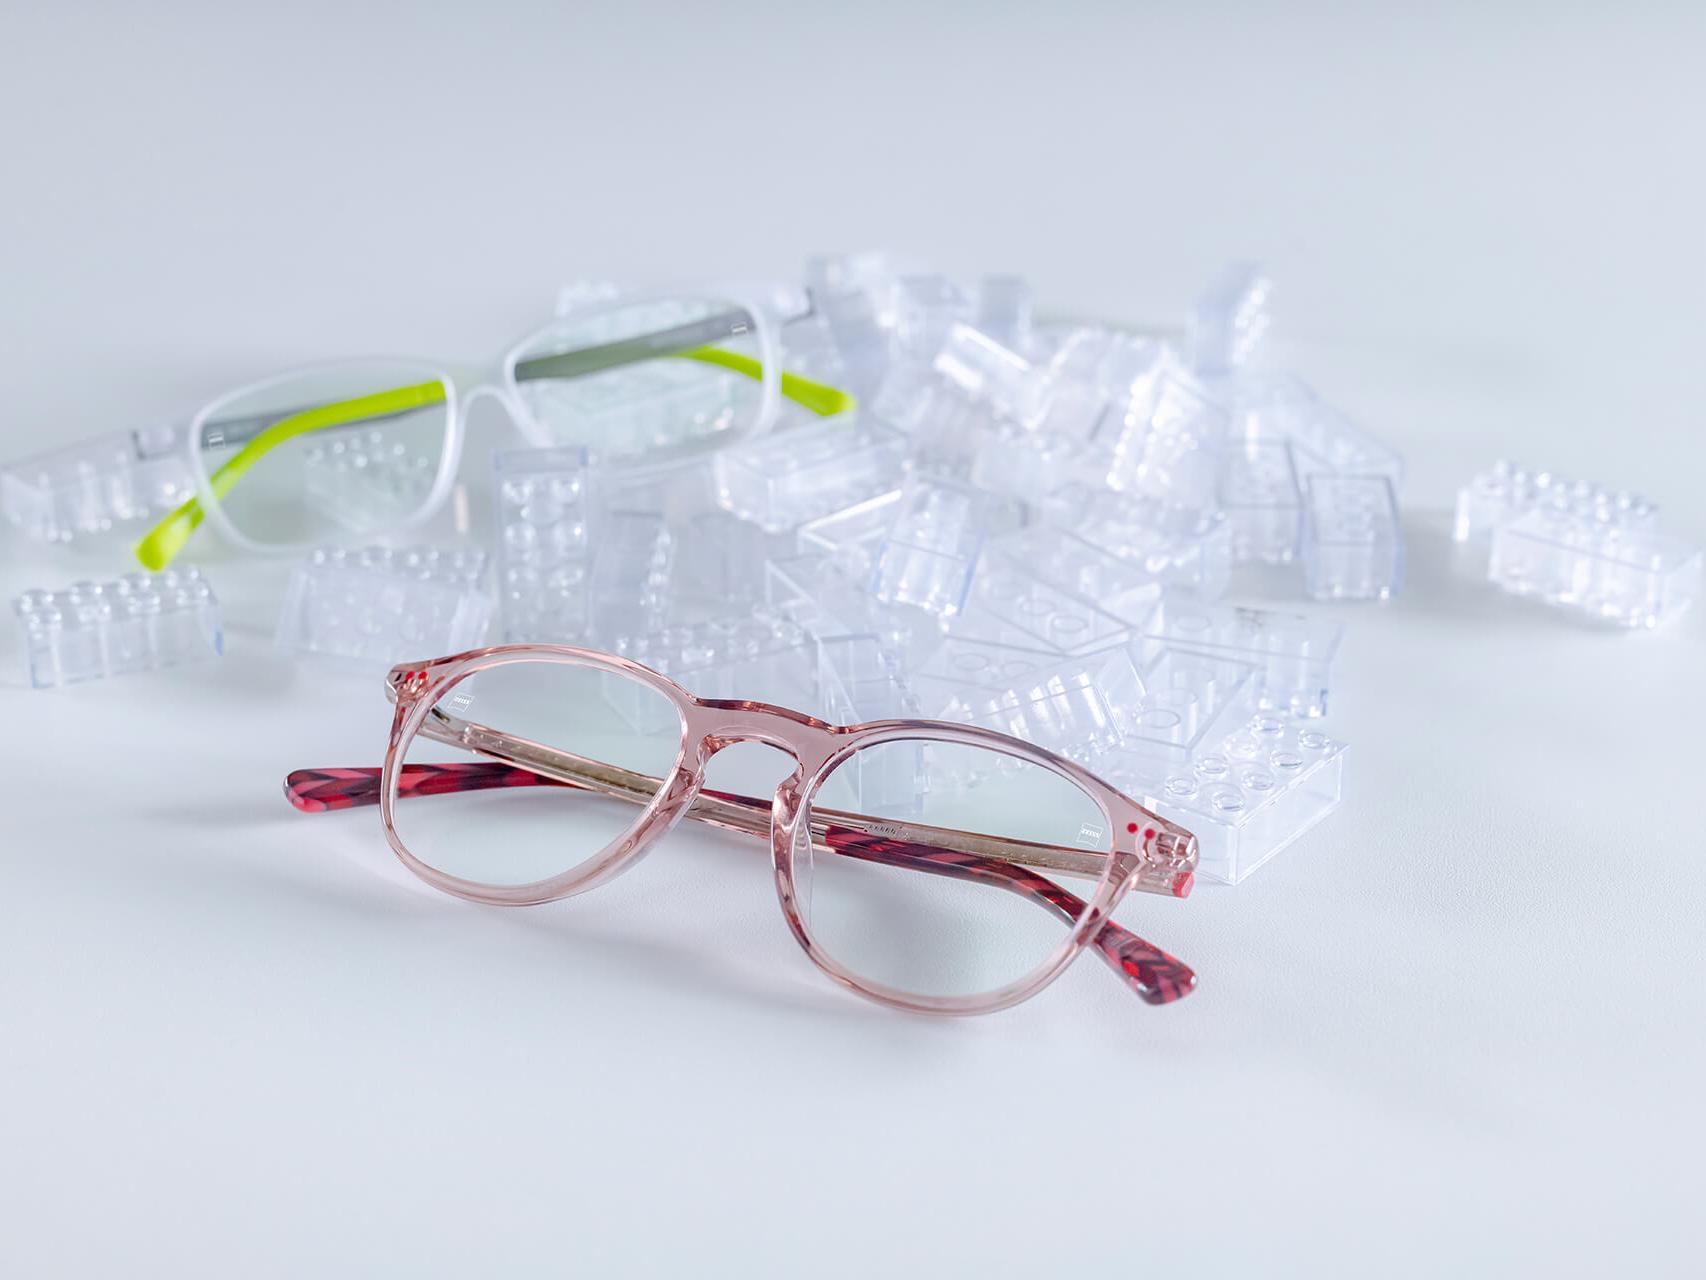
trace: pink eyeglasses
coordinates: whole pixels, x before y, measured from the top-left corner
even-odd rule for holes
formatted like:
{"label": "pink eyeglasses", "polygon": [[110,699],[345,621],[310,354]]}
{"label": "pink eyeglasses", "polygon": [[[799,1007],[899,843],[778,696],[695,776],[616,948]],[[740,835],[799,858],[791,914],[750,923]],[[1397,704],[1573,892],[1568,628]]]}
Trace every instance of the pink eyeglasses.
{"label": "pink eyeglasses", "polygon": [[[542,903],[589,890],[627,869],[682,817],[770,842],[776,887],[787,923],[811,960],[840,984],[883,1005],[924,1012],[970,1015],[1009,1007],[1043,989],[1088,945],[1146,1002],[1163,1005],[1192,991],[1192,970],[1111,920],[1111,913],[1130,888],[1182,899],[1191,888],[1197,840],[1066,759],[1005,735],[947,722],[892,720],[842,727],[762,702],[699,699],[660,674],[614,655],[560,646],[511,644],[397,667],[387,677],[395,714],[383,768],[300,770],[286,779],[286,797],[305,813],[378,803],[387,839],[402,862],[431,885],[476,902],[512,905]],[[766,802],[769,780],[708,790],[706,769],[725,747],[754,742],[784,753],[795,766]],[[1087,901],[1037,872],[1038,868],[1095,882]]]}

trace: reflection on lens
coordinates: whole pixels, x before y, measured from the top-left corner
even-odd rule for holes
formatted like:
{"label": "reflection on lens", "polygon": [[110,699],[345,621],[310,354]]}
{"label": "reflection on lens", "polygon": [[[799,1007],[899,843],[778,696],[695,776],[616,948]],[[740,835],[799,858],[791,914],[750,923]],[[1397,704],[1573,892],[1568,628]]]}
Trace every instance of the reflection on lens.
{"label": "reflection on lens", "polygon": [[[1027,977],[1047,963],[1069,935],[1073,923],[1012,888],[1016,876],[1032,875],[988,854],[1015,840],[1047,845],[1088,869],[1113,847],[1107,818],[1098,804],[1075,783],[1049,769],[987,748],[918,740],[891,740],[862,749],[836,767],[810,802],[818,847],[795,852],[795,878],[807,928],[819,948],[858,978],[920,997],[980,996]],[[1061,882],[1085,900],[1095,896],[1095,881],[1071,878]],[[972,879],[960,868],[969,855],[986,874]]]}
{"label": "reflection on lens", "polygon": [[[396,831],[412,855],[434,869],[481,885],[507,886],[530,884],[569,872],[627,834],[676,766],[683,729],[673,702],[662,692],[622,674],[562,663],[528,660],[486,668],[456,683],[440,696],[403,755],[406,772],[395,809]],[[581,785],[560,785],[566,776]],[[418,767],[443,765],[443,772]]]}
{"label": "reflection on lens", "polygon": [[588,446],[604,458],[625,458],[685,450],[753,428],[763,403],[757,324],[750,312],[738,304],[718,299],[677,299],[620,305],[563,318],[518,354],[513,370],[515,390],[533,419],[559,444]]}
{"label": "reflection on lens", "polygon": [[344,532],[369,533],[397,527],[421,516],[431,498],[450,434],[450,380],[431,367],[405,362],[382,362],[333,367],[289,375],[225,399],[205,413],[200,430],[200,456],[221,508],[239,534],[262,544],[285,546],[316,542]]}

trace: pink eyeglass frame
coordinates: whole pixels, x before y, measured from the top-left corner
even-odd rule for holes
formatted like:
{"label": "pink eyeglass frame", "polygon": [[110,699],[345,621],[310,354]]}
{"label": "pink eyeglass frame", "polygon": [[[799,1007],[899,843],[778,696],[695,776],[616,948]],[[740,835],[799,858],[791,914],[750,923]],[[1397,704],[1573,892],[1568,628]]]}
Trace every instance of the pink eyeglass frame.
{"label": "pink eyeglass frame", "polygon": [[[396,709],[382,768],[298,770],[286,779],[285,795],[300,811],[317,812],[377,802],[387,842],[406,867],[444,893],[491,905],[527,905],[553,901],[591,890],[629,868],[685,816],[761,838],[767,824],[777,894],[787,925],[812,962],[839,984],[879,1004],[908,1011],[956,1015],[994,1012],[1024,1001],[1052,982],[1089,945],[1146,1003],[1170,1003],[1194,990],[1196,976],[1186,966],[1109,919],[1130,888],[1178,898],[1188,896],[1199,851],[1193,834],[1151,812],[1075,763],[1016,738],[967,725],[925,720],[894,720],[840,727],[785,708],[752,701],[700,699],[658,672],[618,656],[564,645],[500,645],[392,668],[385,682]],[[993,991],[967,996],[923,996],[875,983],[849,971],[817,944],[799,907],[793,871],[801,818],[808,817],[813,849],[988,883],[1027,896],[1075,925],[1053,954],[1031,973]],[[1101,809],[1113,833],[1111,853],[1048,845],[822,809],[813,812],[808,802],[831,772],[857,750],[892,740],[927,740],[982,747],[1050,770],[1071,780]],[[598,792],[644,805],[627,832],[565,873],[522,886],[489,885],[449,875],[415,858],[396,829],[395,804],[414,795],[527,785],[558,785]],[[454,718],[441,709],[432,725],[426,721],[451,687],[478,672],[508,664],[545,662],[617,674],[652,688],[674,704],[683,731],[672,773],[660,781]],[[762,800],[704,789],[706,766],[719,750],[744,741],[765,744],[793,758],[797,768],[779,784],[766,817]],[[404,764],[403,755],[417,735],[476,753],[496,763]],[[1089,904],[1031,869],[1039,866],[1098,880]]]}

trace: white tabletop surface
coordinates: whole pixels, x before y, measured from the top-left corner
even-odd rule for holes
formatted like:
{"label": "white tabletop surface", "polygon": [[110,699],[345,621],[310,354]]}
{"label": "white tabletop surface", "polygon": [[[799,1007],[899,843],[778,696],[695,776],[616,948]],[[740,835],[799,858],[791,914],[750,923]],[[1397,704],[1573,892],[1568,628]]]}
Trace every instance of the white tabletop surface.
{"label": "white tabletop surface", "polygon": [[[0,89],[0,440],[5,457],[182,412],[226,387],[298,361],[376,351],[484,358],[546,314],[559,282],[789,276],[811,250],[882,245],[950,272],[1021,271],[1054,312],[1167,322],[1222,259],[1251,254],[1271,267],[1286,358],[1407,457],[1408,588],[1393,604],[1337,611],[1349,624],[1333,730],[1352,744],[1341,811],[1240,887],[1124,904],[1121,917],[1197,967],[1201,989],[1176,1007],[1148,1009],[1087,960],[1029,1005],[981,1020],[932,1020],[885,1013],[823,980],[787,935],[762,860],[684,833],[597,895],[531,910],[479,909],[413,882],[384,848],[373,810],[308,819],[279,796],[292,767],[378,763],[388,716],[375,684],[275,658],[268,639],[284,566],[241,562],[201,538],[195,554],[228,605],[229,655],[215,666],[43,693],[24,689],[7,635],[0,774],[0,1272],[9,1275],[982,1275],[1699,1274],[1706,887],[1700,808],[1706,616],[1651,635],[1595,633],[1501,597],[1450,569],[1447,514],[1457,484],[1501,454],[1648,492],[1678,533],[1706,540],[1700,344],[1706,328],[1700,9],[1680,5],[1598,20],[1451,6],[1420,16],[1134,13],[1113,4],[911,7],[875,3],[852,16],[814,5],[410,8],[143,6],[126,13],[10,6]],[[112,546],[47,552],[0,537],[0,594],[124,569]]]}

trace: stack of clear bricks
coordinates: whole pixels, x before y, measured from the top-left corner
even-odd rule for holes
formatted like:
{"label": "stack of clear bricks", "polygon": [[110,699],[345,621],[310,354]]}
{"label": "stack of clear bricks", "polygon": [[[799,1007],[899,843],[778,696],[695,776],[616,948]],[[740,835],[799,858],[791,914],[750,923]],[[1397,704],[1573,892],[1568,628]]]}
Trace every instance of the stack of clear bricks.
{"label": "stack of clear bricks", "polygon": [[494,608],[484,585],[486,558],[484,551],[415,547],[396,549],[375,546],[353,551],[331,548],[315,551],[291,575],[276,632],[276,644],[282,651],[329,656],[388,665],[415,658],[427,658],[475,647],[485,639]]}
{"label": "stack of clear bricks", "polygon": [[1673,620],[1692,604],[1701,590],[1702,554],[1701,547],[1659,530],[1657,505],[1637,494],[1500,461],[1459,490],[1453,534],[1467,563],[1508,594],[1534,599],[1589,620],[1627,628],[1654,628]]}
{"label": "stack of clear bricks", "polygon": [[32,686],[42,688],[175,666],[219,656],[224,649],[220,608],[212,590],[197,570],[191,568],[152,575],[137,572],[109,582],[79,582],[62,591],[30,590],[15,600],[14,609],[22,635],[25,665]]}

